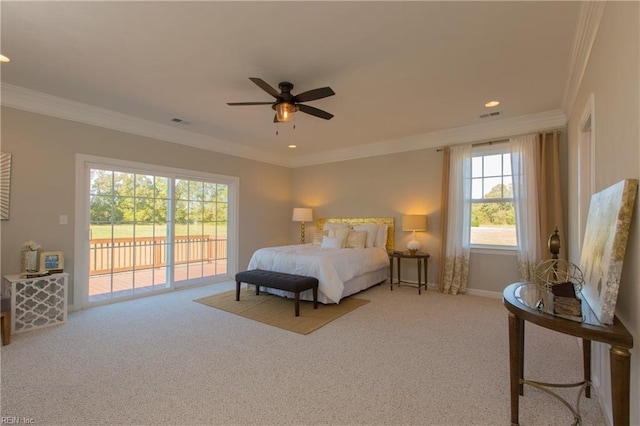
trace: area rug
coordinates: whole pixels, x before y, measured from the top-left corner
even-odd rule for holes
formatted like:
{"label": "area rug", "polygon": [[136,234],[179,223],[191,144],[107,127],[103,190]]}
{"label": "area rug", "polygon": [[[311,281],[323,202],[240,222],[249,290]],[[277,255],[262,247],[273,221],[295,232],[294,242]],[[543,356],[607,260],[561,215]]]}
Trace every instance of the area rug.
{"label": "area rug", "polygon": [[214,295],[194,300],[197,302],[276,327],[306,335],[334,320],[368,303],[369,300],[348,297],[341,300],[339,304],[324,304],[318,303],[318,309],[313,310],[313,302],[307,301],[300,301],[300,316],[295,318],[294,307],[294,300],[264,293],[256,295],[254,289],[242,289],[239,302],[235,300],[235,290]]}

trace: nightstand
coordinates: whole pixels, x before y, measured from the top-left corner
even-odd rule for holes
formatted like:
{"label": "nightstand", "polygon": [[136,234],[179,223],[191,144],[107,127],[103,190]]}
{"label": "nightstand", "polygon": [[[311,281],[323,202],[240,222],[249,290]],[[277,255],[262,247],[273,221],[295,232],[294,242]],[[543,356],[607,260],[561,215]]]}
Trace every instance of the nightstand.
{"label": "nightstand", "polygon": [[[398,279],[397,284],[399,285],[403,284],[419,288],[417,293],[421,294],[421,289],[424,285],[425,291],[427,290],[427,280],[428,262],[429,254],[421,252],[414,254],[410,254],[409,252],[395,251],[388,251],[388,255],[390,260],[390,287],[393,291],[393,273],[394,259],[397,259],[397,275]],[[413,283],[408,283],[401,280],[401,259],[416,259],[417,263],[418,279],[417,286]],[[424,268],[424,283],[422,283],[422,275],[421,277],[422,268]]]}

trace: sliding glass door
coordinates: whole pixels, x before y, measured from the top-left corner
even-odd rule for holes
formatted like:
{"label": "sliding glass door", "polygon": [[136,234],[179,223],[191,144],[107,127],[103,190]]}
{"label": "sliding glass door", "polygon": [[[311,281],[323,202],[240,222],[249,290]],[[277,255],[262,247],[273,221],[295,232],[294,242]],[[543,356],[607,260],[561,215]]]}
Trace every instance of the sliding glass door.
{"label": "sliding glass door", "polygon": [[86,299],[89,304],[161,291],[175,286],[224,280],[229,270],[229,234],[230,200],[234,200],[235,185],[213,176],[209,180],[199,176],[188,176],[138,170],[133,168],[88,164],[86,168],[87,185],[88,251],[85,261],[88,265]]}

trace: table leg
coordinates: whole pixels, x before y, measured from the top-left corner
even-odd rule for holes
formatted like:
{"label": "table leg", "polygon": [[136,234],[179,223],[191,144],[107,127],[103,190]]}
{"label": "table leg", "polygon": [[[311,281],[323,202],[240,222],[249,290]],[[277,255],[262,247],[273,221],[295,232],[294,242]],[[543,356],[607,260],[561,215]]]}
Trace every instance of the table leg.
{"label": "table leg", "polygon": [[428,258],[424,258],[426,259],[423,259],[424,265],[424,269],[425,287],[425,291],[427,290],[428,282],[427,266],[428,262]]}
{"label": "table leg", "polygon": [[399,256],[397,259],[397,268],[398,284],[400,284],[401,280],[401,259]]}
{"label": "table leg", "polygon": [[613,412],[613,422],[614,426],[625,425],[629,425],[630,417],[629,413],[630,399],[630,353],[628,349],[616,347],[612,346],[610,350],[611,389]]}
{"label": "table leg", "polygon": [[419,296],[421,293],[421,287],[422,283],[421,274],[421,270],[422,264],[421,266],[422,259],[420,258],[417,259],[418,265],[418,286]]}
{"label": "table leg", "polygon": [[[583,354],[583,364],[584,378],[585,382],[590,383],[591,377],[591,367],[590,363],[591,347],[591,340],[586,339],[582,338]],[[590,394],[591,386],[587,385],[585,389],[585,396],[590,399]]]}
{"label": "table leg", "polygon": [[390,259],[390,286],[391,292],[393,289],[393,273],[394,257],[391,256]]}
{"label": "table leg", "polygon": [[523,321],[511,312],[508,314],[509,332],[509,346],[510,368],[510,388],[511,410],[511,425],[519,425],[519,397],[522,388],[521,381],[521,364],[523,359],[522,354],[523,349],[521,345],[523,331]]}
{"label": "table leg", "polygon": [[519,343],[518,341],[519,349],[519,357],[518,361],[519,369],[519,395],[524,395],[524,356],[525,334],[525,321],[520,319],[518,336],[519,334]]}

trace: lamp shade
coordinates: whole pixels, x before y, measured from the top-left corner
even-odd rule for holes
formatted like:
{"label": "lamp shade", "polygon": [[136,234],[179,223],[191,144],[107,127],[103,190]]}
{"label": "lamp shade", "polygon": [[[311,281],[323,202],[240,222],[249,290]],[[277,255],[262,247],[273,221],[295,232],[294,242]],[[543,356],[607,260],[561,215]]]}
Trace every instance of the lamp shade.
{"label": "lamp shade", "polygon": [[427,231],[427,215],[406,215],[402,217],[402,231]]}
{"label": "lamp shade", "polygon": [[313,220],[312,217],[312,209],[310,208],[294,208],[293,210],[292,221],[303,222],[309,222]]}

